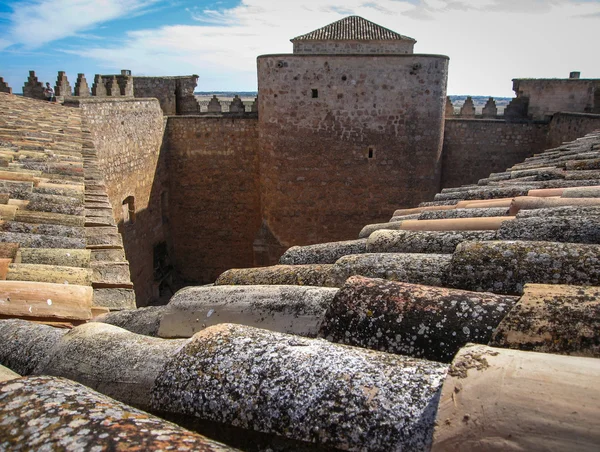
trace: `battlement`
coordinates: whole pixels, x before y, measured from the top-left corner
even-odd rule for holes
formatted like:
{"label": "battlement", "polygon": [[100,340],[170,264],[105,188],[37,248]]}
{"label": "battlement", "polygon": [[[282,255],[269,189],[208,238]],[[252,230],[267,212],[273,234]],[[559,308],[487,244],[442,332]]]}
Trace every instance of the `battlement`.
{"label": "battlement", "polygon": [[66,74],[64,71],[59,71],[58,74],[57,81],[55,87],[55,96],[69,97],[72,96],[72,92],[71,87]]}
{"label": "battlement", "polygon": [[449,96],[446,98],[445,115],[446,119],[451,119],[455,118],[460,119],[506,119],[503,114],[499,110],[493,97],[489,97],[485,105],[480,112],[477,111],[472,96],[467,96],[466,100],[460,108],[456,110]]}
{"label": "battlement", "polygon": [[[134,91],[133,78],[131,75],[131,71],[122,69],[121,74],[115,75],[101,75],[97,74],[94,81],[94,85],[96,85],[96,92],[98,92],[98,85],[103,84],[105,89],[100,91],[105,91],[107,97],[134,97]],[[92,90],[94,93],[94,86]]]}
{"label": "battlement", "polygon": [[2,77],[0,77],[0,92],[9,93],[7,94],[12,94],[12,87],[11,89],[7,83],[6,83]]}
{"label": "battlement", "polygon": [[45,99],[44,88],[42,83],[38,79],[34,71],[29,71],[29,76],[23,87],[23,96],[26,97],[43,100]]}
{"label": "battlement", "polygon": [[209,114],[253,114],[258,115],[258,97],[256,97],[252,100],[242,99],[236,94],[233,99],[229,100],[219,99],[215,94],[209,100],[203,99],[197,99],[200,109],[200,115]]}

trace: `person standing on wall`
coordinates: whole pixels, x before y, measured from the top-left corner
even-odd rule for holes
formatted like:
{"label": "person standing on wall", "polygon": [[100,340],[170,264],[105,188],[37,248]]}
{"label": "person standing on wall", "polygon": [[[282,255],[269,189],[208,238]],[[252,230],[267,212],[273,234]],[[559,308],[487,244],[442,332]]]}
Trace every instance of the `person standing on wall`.
{"label": "person standing on wall", "polygon": [[46,97],[46,99],[50,102],[54,101],[55,99],[54,91],[49,82],[46,82],[46,87],[44,91],[44,93]]}

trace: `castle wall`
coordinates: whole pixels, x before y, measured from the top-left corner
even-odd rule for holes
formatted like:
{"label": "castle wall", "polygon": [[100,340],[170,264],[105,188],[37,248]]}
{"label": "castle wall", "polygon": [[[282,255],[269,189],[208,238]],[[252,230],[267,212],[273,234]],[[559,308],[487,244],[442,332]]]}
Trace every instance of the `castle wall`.
{"label": "castle wall", "polygon": [[324,41],[308,40],[299,40],[293,42],[293,53],[296,54],[384,54],[412,54],[415,42],[410,40],[376,41],[366,41],[362,40],[350,41],[328,40]]}
{"label": "castle wall", "polygon": [[534,154],[547,149],[546,138],[549,128],[547,123],[534,122],[520,123],[512,123],[501,120],[466,119],[449,119],[445,120],[442,175],[442,188],[455,187],[476,182],[480,179],[487,178],[491,172],[500,172]]}
{"label": "castle wall", "polygon": [[209,117],[177,117],[168,117],[166,140],[170,183],[169,196],[170,228],[177,272],[188,280],[203,283],[213,282],[220,273],[232,267],[248,267],[253,265],[253,241],[260,227],[260,204],[258,162],[258,130],[256,118]]}
{"label": "castle wall", "polygon": [[176,78],[146,77],[136,77],[134,79],[134,95],[137,97],[153,97],[158,99],[164,115],[176,115]]}
{"label": "castle wall", "polygon": [[194,97],[194,92],[197,82],[198,76],[194,75],[188,77],[184,76],[168,77],[155,77],[133,76],[133,88],[135,97],[148,98],[153,97],[158,99],[164,115],[182,115],[199,113],[199,106]]}
{"label": "castle wall", "polygon": [[[513,89],[518,97],[529,97],[528,117],[535,119],[543,119],[557,112],[595,112],[594,99],[595,92],[600,90],[600,80],[594,79],[513,79]],[[595,107],[600,109],[600,104]]]}
{"label": "castle wall", "polygon": [[[155,281],[155,246],[166,240],[163,230],[161,207],[161,195],[166,178],[164,163],[160,158],[164,127],[164,119],[158,101],[154,99],[114,98],[86,98],[82,99],[70,98],[65,105],[79,106],[91,132],[91,137],[97,149],[99,162],[104,171],[107,190],[113,209],[113,215],[123,236],[124,247],[130,266],[138,306],[143,306],[158,296],[159,281]],[[129,205],[123,203],[129,196],[133,196],[135,214],[127,220]]]}
{"label": "castle wall", "polygon": [[431,55],[404,55],[384,56],[362,55],[286,55],[262,55],[258,60],[260,157],[263,218],[271,233],[285,246],[349,239],[357,236],[364,224],[389,220],[390,215],[395,209],[431,199],[438,190],[440,180],[442,135],[448,61],[447,57]]}
{"label": "castle wall", "polygon": [[563,113],[555,114],[550,123],[548,138],[548,147],[556,147],[565,142],[574,140],[596,130],[600,130],[600,114]]}

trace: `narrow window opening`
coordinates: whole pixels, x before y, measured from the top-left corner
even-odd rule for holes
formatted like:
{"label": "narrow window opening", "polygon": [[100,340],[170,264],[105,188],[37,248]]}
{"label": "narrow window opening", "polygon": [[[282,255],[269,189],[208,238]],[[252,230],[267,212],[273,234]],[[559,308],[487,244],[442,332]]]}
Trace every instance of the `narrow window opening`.
{"label": "narrow window opening", "polygon": [[313,89],[311,90],[312,92],[312,98],[318,98],[318,89]]}
{"label": "narrow window opening", "polygon": [[368,150],[368,158],[370,159],[374,158],[374,151],[375,151],[373,147],[369,147]]}
{"label": "narrow window opening", "polygon": [[122,202],[123,222],[126,224],[133,224],[135,221],[135,202],[133,196],[129,196]]}

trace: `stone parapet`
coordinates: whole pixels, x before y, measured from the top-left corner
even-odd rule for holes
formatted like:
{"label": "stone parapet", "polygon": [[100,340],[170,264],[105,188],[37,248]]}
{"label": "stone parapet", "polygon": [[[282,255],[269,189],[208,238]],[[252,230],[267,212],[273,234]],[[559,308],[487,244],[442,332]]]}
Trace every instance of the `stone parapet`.
{"label": "stone parapet", "polygon": [[26,97],[42,100],[46,99],[44,92],[44,87],[35,74],[35,71],[29,71],[29,76],[23,87],[23,96]]}
{"label": "stone parapet", "polygon": [[59,71],[58,74],[55,89],[55,95],[58,97],[68,97],[72,96],[71,86],[66,75],[65,71]]}
{"label": "stone parapet", "polygon": [[10,88],[7,82],[6,83],[2,77],[0,77],[0,92],[9,93],[7,94],[12,94],[12,88]]}

